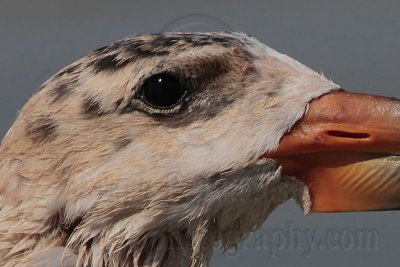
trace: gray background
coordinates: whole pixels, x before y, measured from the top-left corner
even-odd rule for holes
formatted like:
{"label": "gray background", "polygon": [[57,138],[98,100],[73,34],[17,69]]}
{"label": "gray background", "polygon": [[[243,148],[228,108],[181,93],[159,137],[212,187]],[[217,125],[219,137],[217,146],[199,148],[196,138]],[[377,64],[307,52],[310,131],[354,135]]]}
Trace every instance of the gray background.
{"label": "gray background", "polygon": [[[400,73],[400,1],[350,1],[346,0],[326,1],[275,0],[271,1],[190,1],[110,1],[0,0],[0,138],[4,135],[12,123],[17,112],[41,83],[61,68],[96,48],[131,34],[160,31],[177,18],[190,14],[202,14],[216,18],[233,29],[242,30],[255,36],[272,47],[293,57],[316,70],[320,71],[347,90],[399,97]],[[361,213],[355,214],[316,214],[305,217],[293,202],[289,202],[273,213],[262,229],[241,244],[236,252],[232,251],[214,257],[212,266],[398,266],[400,255],[400,229],[399,224],[400,212]],[[372,249],[359,248],[356,244],[347,244],[345,238],[340,246],[322,247],[323,243],[314,246],[309,255],[304,244],[300,249],[289,244],[291,227],[298,229],[302,235],[314,230],[322,238],[332,230],[342,233],[354,233],[361,229],[373,229],[378,235],[379,243]],[[195,15],[169,27],[197,28],[205,30],[224,27],[221,23],[207,17]],[[271,249],[271,242],[275,242],[277,249]]]}

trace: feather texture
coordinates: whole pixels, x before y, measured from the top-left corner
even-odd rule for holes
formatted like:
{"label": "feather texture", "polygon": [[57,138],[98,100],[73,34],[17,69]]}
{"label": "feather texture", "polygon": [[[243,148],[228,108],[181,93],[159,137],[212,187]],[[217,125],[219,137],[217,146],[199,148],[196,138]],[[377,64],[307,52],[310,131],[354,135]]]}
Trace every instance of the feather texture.
{"label": "feather texture", "polygon": [[[244,33],[184,33],[154,34],[131,37],[97,50],[62,70],[46,82],[24,107],[0,147],[0,261],[2,266],[207,266],[216,243],[225,249],[235,246],[252,231],[260,227],[272,210],[290,198],[296,198],[307,213],[311,203],[305,186],[297,180],[282,175],[279,166],[272,160],[259,159],[265,152],[274,150],[282,137],[303,115],[311,100],[339,87],[296,61],[271,49]],[[157,73],[167,73],[177,76],[188,92],[180,107],[173,110],[161,110],[148,105],[140,96],[141,85],[148,78]]]}

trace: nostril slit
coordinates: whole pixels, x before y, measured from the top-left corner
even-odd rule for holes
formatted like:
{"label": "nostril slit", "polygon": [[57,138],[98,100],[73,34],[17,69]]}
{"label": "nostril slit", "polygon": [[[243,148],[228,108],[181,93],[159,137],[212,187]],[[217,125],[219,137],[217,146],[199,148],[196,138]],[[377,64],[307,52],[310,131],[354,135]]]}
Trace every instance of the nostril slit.
{"label": "nostril slit", "polygon": [[366,133],[355,133],[339,131],[328,131],[327,134],[331,136],[342,138],[360,139],[365,139],[370,137],[370,134]]}

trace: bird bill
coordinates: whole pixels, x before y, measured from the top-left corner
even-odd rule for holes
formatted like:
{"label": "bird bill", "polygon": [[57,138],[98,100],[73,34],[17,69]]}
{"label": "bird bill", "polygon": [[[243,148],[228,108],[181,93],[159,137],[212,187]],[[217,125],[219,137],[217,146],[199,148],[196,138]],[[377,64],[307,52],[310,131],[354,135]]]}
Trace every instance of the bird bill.
{"label": "bird bill", "polygon": [[295,176],[304,182],[310,191],[312,203],[311,210],[317,212],[332,212],[400,209],[400,147],[400,100],[382,97],[336,91],[325,95],[311,102],[308,110],[301,121],[297,123],[289,133],[284,136],[277,150],[266,155],[277,160],[282,166],[283,170],[286,174]]}

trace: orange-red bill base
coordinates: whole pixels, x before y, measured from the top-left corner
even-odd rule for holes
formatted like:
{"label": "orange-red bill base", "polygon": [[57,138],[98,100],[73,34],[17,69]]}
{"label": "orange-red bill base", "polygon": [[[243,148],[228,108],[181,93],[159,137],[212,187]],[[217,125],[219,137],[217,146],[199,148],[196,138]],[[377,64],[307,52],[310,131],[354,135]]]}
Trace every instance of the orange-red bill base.
{"label": "orange-red bill base", "polygon": [[312,204],[311,210],[317,212],[332,212],[381,210],[400,209],[400,155],[400,131],[400,100],[382,97],[336,91],[325,95],[311,102],[308,110],[302,120],[297,123],[290,132],[283,137],[277,150],[266,154],[265,157],[272,158],[282,165],[284,173],[295,177],[303,181],[307,186],[310,192]]}

